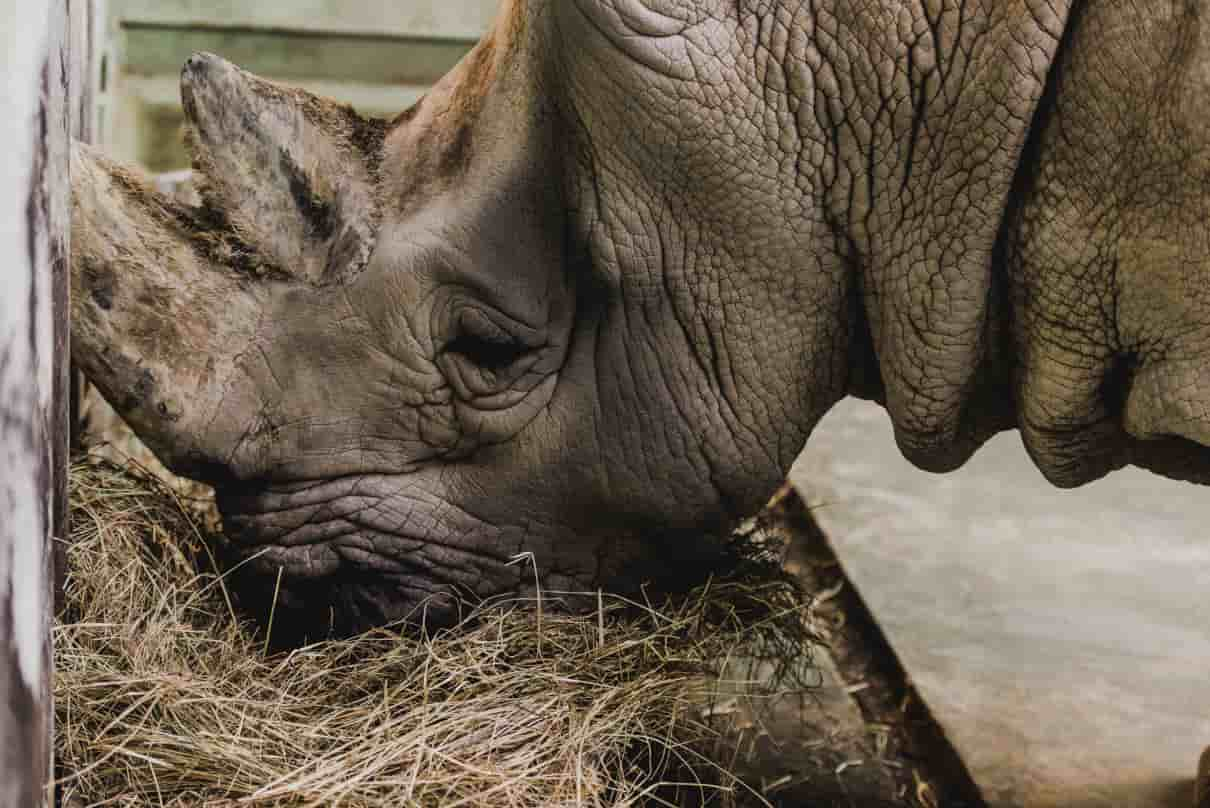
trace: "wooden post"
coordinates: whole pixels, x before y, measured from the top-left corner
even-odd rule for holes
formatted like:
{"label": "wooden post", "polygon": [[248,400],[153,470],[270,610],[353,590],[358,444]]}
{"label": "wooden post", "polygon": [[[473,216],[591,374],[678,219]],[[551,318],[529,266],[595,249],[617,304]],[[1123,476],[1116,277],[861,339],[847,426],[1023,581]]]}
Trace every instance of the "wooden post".
{"label": "wooden post", "polygon": [[86,32],[74,33],[71,26],[84,24],[90,13],[87,2],[0,0],[0,77],[4,110],[0,120],[0,808],[27,808],[45,803],[51,770],[52,705],[50,632],[54,574],[54,537],[66,534],[66,457],[68,388],[67,260],[70,225],[69,152],[73,104],[89,103],[73,88],[87,75]]}

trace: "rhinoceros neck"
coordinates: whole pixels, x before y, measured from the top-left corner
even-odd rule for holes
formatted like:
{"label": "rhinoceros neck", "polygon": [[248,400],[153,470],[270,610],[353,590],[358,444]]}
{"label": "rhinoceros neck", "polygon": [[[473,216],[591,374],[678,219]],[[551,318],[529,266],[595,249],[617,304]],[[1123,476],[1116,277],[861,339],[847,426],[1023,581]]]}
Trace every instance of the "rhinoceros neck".
{"label": "rhinoceros neck", "polygon": [[804,183],[822,200],[822,214],[848,263],[855,302],[848,389],[855,394],[880,399],[889,412],[902,454],[921,468],[943,472],[962,464],[988,435],[1013,424],[1008,337],[1010,310],[1004,260],[1014,234],[1008,224],[1026,143],[1043,102],[1049,75],[1070,12],[1065,4],[1052,4],[1045,15],[1009,14],[983,19],[963,19],[961,14],[930,21],[924,8],[905,7],[904,15],[919,15],[922,35],[904,40],[903,29],[881,19],[847,16],[839,4],[810,16],[812,28],[789,67],[803,75],[790,85],[808,88],[799,103],[812,105],[815,116],[798,115],[801,140],[821,145],[803,165]]}

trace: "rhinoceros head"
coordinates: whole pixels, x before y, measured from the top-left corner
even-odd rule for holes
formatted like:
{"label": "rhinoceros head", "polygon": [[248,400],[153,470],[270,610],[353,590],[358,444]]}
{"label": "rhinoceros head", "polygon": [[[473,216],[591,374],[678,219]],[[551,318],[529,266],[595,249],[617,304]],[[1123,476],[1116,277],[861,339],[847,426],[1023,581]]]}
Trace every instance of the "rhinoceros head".
{"label": "rhinoceros head", "polygon": [[81,148],[74,159],[73,353],[100,389],[171,468],[213,482],[252,594],[278,592],[279,616],[295,609],[300,627],[350,629],[410,615],[448,621],[458,594],[507,594],[534,584],[534,573],[509,561],[529,553],[546,589],[595,590],[684,577],[719,550],[712,537],[760,505],[779,483],[821,415],[847,391],[884,401],[904,455],[931,471],[954,469],[994,431],[1018,425],[1031,456],[1054,483],[1080,485],[1130,461],[1193,480],[1210,481],[1207,350],[1209,346],[1205,104],[1210,73],[1195,4],[1088,4],[1073,23],[1070,4],[870,3],[707,0],[510,0],[493,31],[421,103],[388,124],[364,120],[340,105],[260,80],[210,55],[191,59],[182,86],[205,204],[185,208],[153,193],[136,177]]}
{"label": "rhinoceros head", "polygon": [[[787,357],[786,323],[756,319],[767,296],[804,293],[792,284],[750,293],[716,272],[727,249],[744,249],[702,226],[688,231],[649,191],[653,179],[624,164],[602,173],[597,160],[642,133],[632,129],[622,95],[595,113],[569,103],[568,83],[589,79],[599,52],[573,64],[533,57],[559,19],[506,7],[500,26],[422,101],[390,123],[362,119],[347,107],[257,78],[212,55],[194,55],[182,70],[182,93],[203,205],[189,208],[158,195],[138,177],[82,146],[74,154],[73,350],[76,361],[149,446],[174,470],[216,484],[227,532],[241,560],[245,596],[277,597],[277,624],[344,632],[408,616],[437,624],[451,620],[457,597],[506,594],[534,585],[531,558],[543,588],[586,591],[678,577],[719,550],[713,537],[769,495],[802,445],[804,427],[780,423],[780,391],[813,389],[786,366],[755,387],[748,354]],[[699,264],[665,276],[661,262],[713,244]],[[604,115],[610,142],[588,138],[588,114]],[[739,335],[761,335],[743,350],[736,354]],[[752,208],[739,213],[757,223],[766,212]]]}

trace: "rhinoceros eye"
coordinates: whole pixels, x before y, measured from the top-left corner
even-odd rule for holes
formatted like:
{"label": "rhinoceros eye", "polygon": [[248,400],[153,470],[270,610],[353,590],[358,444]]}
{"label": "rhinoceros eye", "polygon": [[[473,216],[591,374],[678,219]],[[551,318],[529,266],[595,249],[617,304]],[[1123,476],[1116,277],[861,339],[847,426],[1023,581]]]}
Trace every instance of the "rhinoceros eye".
{"label": "rhinoceros eye", "polygon": [[520,342],[510,339],[499,340],[470,333],[462,333],[447,345],[447,350],[482,368],[495,372],[499,372],[511,366],[527,352],[527,348]]}
{"label": "rhinoceros eye", "polygon": [[457,333],[446,346],[446,351],[482,369],[498,373],[506,370],[531,351],[528,345],[477,310],[472,309],[463,313],[459,319]]}

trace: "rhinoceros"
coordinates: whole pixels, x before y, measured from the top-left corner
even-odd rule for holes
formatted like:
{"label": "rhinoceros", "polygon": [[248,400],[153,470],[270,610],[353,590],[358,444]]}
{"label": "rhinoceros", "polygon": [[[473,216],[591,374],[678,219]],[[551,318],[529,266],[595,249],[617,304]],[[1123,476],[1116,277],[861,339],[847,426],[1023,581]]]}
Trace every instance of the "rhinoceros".
{"label": "rhinoceros", "polygon": [[203,203],[191,207],[159,194],[139,175],[80,145],[73,156],[72,353],[94,384],[170,468],[214,485],[249,597],[273,592],[279,622],[339,633],[419,615],[431,626],[454,620],[460,597],[493,597],[534,586],[580,592],[680,580],[718,555],[726,530],[769,499],[825,411],[847,394],[883,402],[904,456],[934,473],[956,469],[993,433],[1017,427],[1036,466],[1058,486],[1078,486],[1130,463],[1198,483],[1210,477],[1210,33],[1200,1],[935,0],[508,0],[490,34],[422,100],[390,122],[363,118],[344,105],[255,77],[213,55],[195,54],[183,67],[182,96]]}

